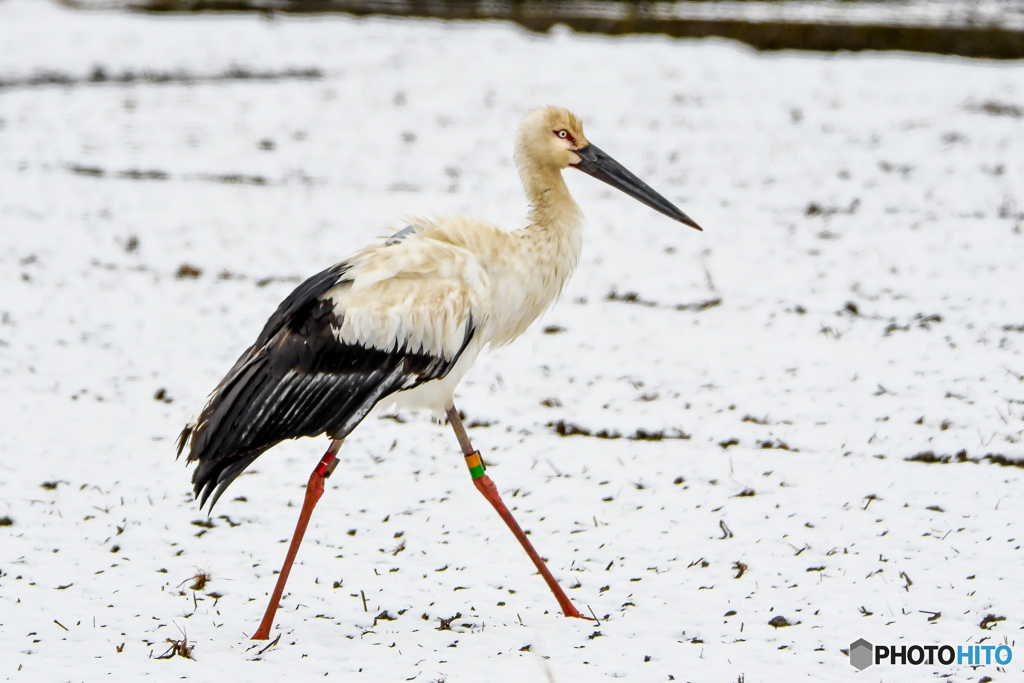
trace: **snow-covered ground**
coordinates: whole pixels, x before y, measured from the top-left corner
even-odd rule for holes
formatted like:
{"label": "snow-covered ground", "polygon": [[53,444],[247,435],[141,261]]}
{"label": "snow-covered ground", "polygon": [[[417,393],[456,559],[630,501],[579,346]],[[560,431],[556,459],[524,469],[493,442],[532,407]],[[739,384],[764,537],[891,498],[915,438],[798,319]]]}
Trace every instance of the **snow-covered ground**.
{"label": "snow-covered ground", "polygon": [[[0,391],[0,519],[0,641],[0,679],[17,681],[219,679],[417,681],[633,680],[638,681],[923,680],[1020,681],[1024,647],[1009,666],[851,667],[842,650],[860,636],[879,644],[1011,644],[1024,624],[1021,469],[984,456],[1024,457],[1024,65],[890,54],[758,54],[727,42],[533,35],[501,23],[456,24],[377,19],[76,13],[40,2],[0,1]],[[189,468],[173,457],[176,434],[294,284],[414,214],[467,211],[517,227],[526,213],[511,158],[511,135],[527,109],[547,102],[570,107],[584,119],[588,136],[703,224],[704,234],[684,228],[579,173],[568,181],[589,217],[584,258],[563,300],[519,343],[481,359],[457,398],[502,493],[576,604],[601,616],[601,625],[565,619],[525,555],[471,483],[451,431],[422,418],[368,422],[349,438],[299,554],[269,649],[250,643],[293,527],[306,479],[327,441],[303,440],[274,448],[232,486],[209,520],[191,498]],[[193,658],[157,658],[186,633]],[[581,430],[622,437],[559,436],[558,421]],[[906,461],[929,450],[948,464]],[[210,575],[202,590],[189,589],[198,571]]]}

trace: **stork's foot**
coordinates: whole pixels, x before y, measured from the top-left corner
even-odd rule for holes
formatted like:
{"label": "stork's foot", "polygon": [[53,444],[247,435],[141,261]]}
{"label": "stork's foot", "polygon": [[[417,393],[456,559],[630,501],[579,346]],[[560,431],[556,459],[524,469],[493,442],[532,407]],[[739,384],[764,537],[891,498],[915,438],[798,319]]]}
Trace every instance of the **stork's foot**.
{"label": "stork's foot", "polygon": [[542,576],[558,602],[565,616],[569,617],[589,619],[580,613],[573,605],[553,576],[544,562],[501,499],[493,482],[485,473],[473,480],[476,487],[481,493],[492,505],[516,537]]}
{"label": "stork's foot", "polygon": [[594,622],[600,624],[599,620],[595,617],[581,614],[577,610],[576,614],[569,614],[565,616],[572,617],[589,621]]}

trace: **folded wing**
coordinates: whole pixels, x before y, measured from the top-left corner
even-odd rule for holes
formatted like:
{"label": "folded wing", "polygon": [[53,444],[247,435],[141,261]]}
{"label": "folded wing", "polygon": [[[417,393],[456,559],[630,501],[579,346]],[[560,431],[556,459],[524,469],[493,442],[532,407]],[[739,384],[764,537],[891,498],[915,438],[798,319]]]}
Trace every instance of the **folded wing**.
{"label": "folded wing", "polygon": [[[190,444],[188,461],[197,463],[192,482],[202,506],[210,498],[212,507],[229,484],[263,452],[285,439],[326,434],[335,439],[345,438],[383,397],[447,375],[473,337],[480,319],[486,282],[481,280],[471,254],[460,248],[423,239],[390,240],[366,249],[349,261],[331,267],[305,281],[278,308],[252,346],[241,357],[213,393],[196,421],[186,426],[179,439],[178,455]],[[462,261],[463,269],[451,268]]]}

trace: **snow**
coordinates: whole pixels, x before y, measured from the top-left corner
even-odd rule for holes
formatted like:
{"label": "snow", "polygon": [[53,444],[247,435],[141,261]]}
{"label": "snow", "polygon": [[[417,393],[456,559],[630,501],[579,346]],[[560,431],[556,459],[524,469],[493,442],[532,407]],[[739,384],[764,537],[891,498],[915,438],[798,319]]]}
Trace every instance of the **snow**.
{"label": "snow", "polygon": [[[158,16],[72,11],[41,2],[0,2],[0,478],[0,608],[0,679],[42,681],[245,678],[447,681],[595,680],[690,681],[865,680],[841,651],[860,636],[879,644],[1011,644],[1023,625],[1020,469],[984,457],[1024,458],[1024,206],[1024,66],[1008,63],[889,54],[758,54],[729,42],[529,34],[508,24],[236,15]],[[685,229],[580,173],[568,179],[589,220],[581,267],[560,303],[517,344],[480,359],[457,396],[498,488],[576,605],[601,617],[601,625],[564,618],[528,559],[471,483],[450,429],[411,417],[366,423],[346,442],[292,572],[269,650],[251,643],[301,504],[304,483],[328,442],[305,440],[275,447],[233,485],[208,521],[190,496],[190,470],[174,457],[174,438],[294,284],[413,215],[464,211],[517,227],[526,213],[511,158],[511,135],[526,110],[548,102],[570,107],[584,119],[588,136],[700,222],[705,233]],[[863,674],[881,679],[1015,680],[1024,657],[1019,647],[1010,666],[872,667]],[[155,659],[186,632],[193,658]],[[557,421],[621,439],[557,435]],[[641,430],[689,439],[630,440]],[[948,465],[906,461],[929,450]],[[234,69],[282,78],[222,78]],[[201,591],[188,588],[199,570],[210,575]],[[68,85],[39,84],[44,74],[63,75]],[[292,78],[284,72],[310,68],[321,78]],[[988,614],[1006,618],[985,631],[979,625]],[[98,65],[109,80],[87,82]],[[200,277],[175,277],[187,263]]]}

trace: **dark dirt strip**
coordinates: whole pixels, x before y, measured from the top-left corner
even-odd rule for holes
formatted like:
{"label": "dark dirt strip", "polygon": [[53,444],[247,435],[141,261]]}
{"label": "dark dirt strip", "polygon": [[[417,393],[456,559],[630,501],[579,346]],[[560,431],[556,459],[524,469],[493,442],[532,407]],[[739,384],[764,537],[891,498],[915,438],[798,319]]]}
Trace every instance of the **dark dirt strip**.
{"label": "dark dirt strip", "polygon": [[741,19],[684,19],[659,17],[643,3],[609,4],[608,11],[601,12],[599,2],[586,5],[548,0],[459,0],[443,2],[435,0],[192,0],[149,0],[129,5],[133,10],[149,12],[276,12],[310,14],[343,13],[359,16],[378,15],[457,20],[503,19],[514,22],[532,31],[546,32],[556,25],[565,25],[578,32],[610,35],[660,34],[678,38],[718,37],[736,40],[763,51],[798,50],[833,52],[838,51],[893,50],[995,59],[1024,59],[1024,32],[996,25],[908,26],[838,23],[761,22]]}

